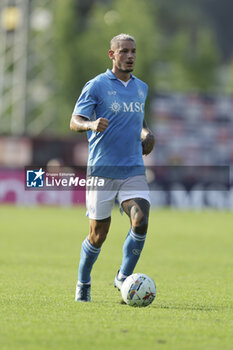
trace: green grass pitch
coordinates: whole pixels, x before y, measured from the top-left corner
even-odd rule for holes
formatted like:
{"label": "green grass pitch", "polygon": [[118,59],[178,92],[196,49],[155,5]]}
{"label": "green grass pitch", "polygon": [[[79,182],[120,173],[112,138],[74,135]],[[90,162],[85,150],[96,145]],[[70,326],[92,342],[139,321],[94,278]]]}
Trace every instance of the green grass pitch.
{"label": "green grass pitch", "polygon": [[88,220],[85,216],[85,208],[22,208],[1,206],[0,211],[0,350],[68,349],[73,350],[106,349],[132,349],[210,350],[233,349],[233,214],[229,212],[207,211],[199,212],[167,210],[152,210],[150,220],[147,240],[140,260],[134,272],[144,272],[154,279],[157,286],[157,295],[152,305],[146,308],[134,308],[121,304],[120,292],[113,288],[113,280],[121,262],[122,246],[129,227],[128,217],[120,215],[119,210],[114,210],[110,232],[92,272],[92,303],[74,303],[74,296],[81,243],[88,233]]}

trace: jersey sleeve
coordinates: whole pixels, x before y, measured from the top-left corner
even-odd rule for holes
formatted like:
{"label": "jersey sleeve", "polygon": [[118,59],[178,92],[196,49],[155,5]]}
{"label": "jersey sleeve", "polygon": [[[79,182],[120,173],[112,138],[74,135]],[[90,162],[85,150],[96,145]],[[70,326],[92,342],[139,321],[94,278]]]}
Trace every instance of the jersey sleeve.
{"label": "jersey sleeve", "polygon": [[92,114],[93,113],[97,103],[97,97],[95,93],[95,84],[91,81],[89,81],[84,87],[76,103],[73,113],[73,115],[80,115],[88,118],[89,119],[91,118]]}

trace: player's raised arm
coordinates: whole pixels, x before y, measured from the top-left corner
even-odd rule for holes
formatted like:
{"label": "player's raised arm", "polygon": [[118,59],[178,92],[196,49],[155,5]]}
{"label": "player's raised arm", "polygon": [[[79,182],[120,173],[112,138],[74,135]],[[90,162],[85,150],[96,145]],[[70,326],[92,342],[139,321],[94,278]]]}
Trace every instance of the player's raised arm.
{"label": "player's raised arm", "polygon": [[143,123],[143,127],[141,132],[141,136],[143,152],[144,155],[148,155],[153,150],[155,142],[155,138],[152,132],[148,127],[146,122],[144,118]]}
{"label": "player's raised arm", "polygon": [[70,123],[70,129],[73,131],[80,132],[89,131],[91,130],[97,132],[104,132],[108,126],[110,124],[109,123],[108,119],[104,118],[98,118],[97,120],[93,121],[91,121],[84,117],[79,115],[72,115]]}

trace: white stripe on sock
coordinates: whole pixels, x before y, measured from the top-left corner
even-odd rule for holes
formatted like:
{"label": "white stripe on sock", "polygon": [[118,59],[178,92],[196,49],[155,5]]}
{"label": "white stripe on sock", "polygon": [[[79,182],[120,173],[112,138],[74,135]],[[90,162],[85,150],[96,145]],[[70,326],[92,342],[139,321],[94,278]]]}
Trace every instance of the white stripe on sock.
{"label": "white stripe on sock", "polygon": [[84,244],[87,250],[93,253],[97,254],[99,252],[97,251],[90,246],[88,244],[85,240],[84,243]]}
{"label": "white stripe on sock", "polygon": [[92,245],[88,239],[87,237],[86,241],[88,245],[91,249],[96,250],[96,252],[99,252],[101,248],[97,248]]}
{"label": "white stripe on sock", "polygon": [[132,230],[132,228],[129,233],[132,238],[138,241],[144,241],[146,238],[146,234],[142,235],[134,233]]}
{"label": "white stripe on sock", "polygon": [[101,248],[97,248],[92,245],[87,238],[84,242],[85,245],[87,249],[93,253],[99,253],[100,249]]}

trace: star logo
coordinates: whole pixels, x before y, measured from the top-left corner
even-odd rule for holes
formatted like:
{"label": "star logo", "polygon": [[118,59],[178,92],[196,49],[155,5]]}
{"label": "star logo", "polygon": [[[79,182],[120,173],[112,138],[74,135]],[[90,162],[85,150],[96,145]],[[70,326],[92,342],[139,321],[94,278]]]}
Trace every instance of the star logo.
{"label": "star logo", "polygon": [[38,170],[27,170],[26,175],[26,187],[29,188],[39,188],[44,186],[44,177],[45,171],[41,170],[43,169],[41,168]]}
{"label": "star logo", "polygon": [[42,175],[45,173],[42,169],[41,167],[39,171],[34,171],[34,174],[36,174],[36,177],[34,179],[35,182],[38,178],[42,179]]}
{"label": "star logo", "polygon": [[118,113],[121,109],[121,105],[116,101],[115,101],[111,104],[110,108],[114,113]]}

